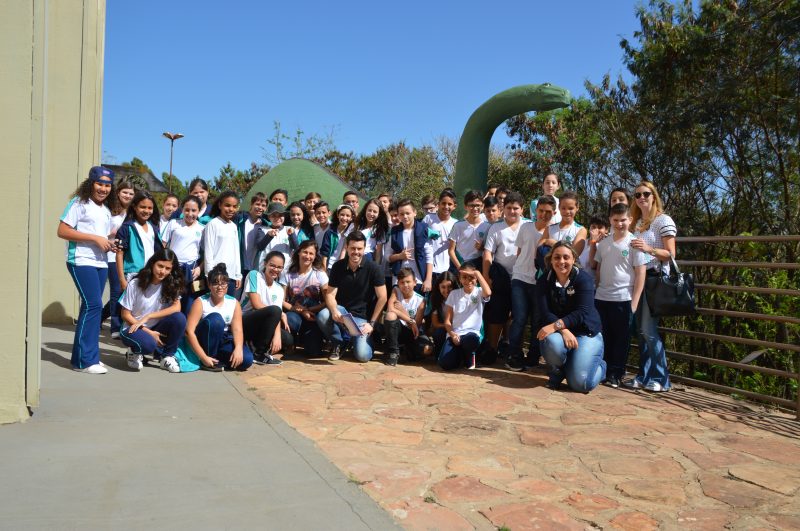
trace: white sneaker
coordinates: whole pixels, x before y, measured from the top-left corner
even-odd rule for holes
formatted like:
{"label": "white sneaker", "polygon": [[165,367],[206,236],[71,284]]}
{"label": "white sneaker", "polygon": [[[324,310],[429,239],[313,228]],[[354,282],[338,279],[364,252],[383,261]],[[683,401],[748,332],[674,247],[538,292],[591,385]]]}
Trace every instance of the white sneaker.
{"label": "white sneaker", "polygon": [[126,359],[128,367],[133,370],[138,371],[142,370],[143,366],[143,356],[140,354],[136,354],[129,349],[126,353]]}
{"label": "white sneaker", "polygon": [[116,332],[112,332],[110,336],[112,338],[110,339],[115,339],[115,340],[120,338],[120,332],[118,331],[114,331]]}
{"label": "white sneaker", "polygon": [[180,367],[177,361],[174,356],[163,356],[160,362],[160,367],[172,373],[177,373],[181,372]]}
{"label": "white sneaker", "polygon": [[666,391],[660,383],[655,381],[650,381],[644,388],[646,391],[658,393]]}
{"label": "white sneaker", "polygon": [[77,368],[73,368],[75,371],[84,373],[93,374],[105,374],[109,371],[105,367],[98,363],[84,368],[83,369]]}

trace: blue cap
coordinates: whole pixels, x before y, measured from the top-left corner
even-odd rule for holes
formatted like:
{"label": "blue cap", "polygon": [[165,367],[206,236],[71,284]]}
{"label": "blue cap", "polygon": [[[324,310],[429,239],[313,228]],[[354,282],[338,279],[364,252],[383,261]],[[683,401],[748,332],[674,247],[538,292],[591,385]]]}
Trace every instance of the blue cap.
{"label": "blue cap", "polygon": [[111,170],[102,166],[95,166],[90,169],[88,178],[93,181],[97,182],[108,179],[113,182],[115,173]]}

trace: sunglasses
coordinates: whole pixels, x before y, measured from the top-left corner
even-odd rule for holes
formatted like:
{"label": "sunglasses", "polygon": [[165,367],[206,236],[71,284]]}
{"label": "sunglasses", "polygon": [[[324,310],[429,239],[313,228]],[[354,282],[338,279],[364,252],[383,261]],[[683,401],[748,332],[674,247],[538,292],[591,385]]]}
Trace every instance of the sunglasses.
{"label": "sunglasses", "polygon": [[642,192],[636,192],[633,196],[637,199],[644,197],[645,199],[649,198],[652,194],[653,193],[649,191],[646,191]]}

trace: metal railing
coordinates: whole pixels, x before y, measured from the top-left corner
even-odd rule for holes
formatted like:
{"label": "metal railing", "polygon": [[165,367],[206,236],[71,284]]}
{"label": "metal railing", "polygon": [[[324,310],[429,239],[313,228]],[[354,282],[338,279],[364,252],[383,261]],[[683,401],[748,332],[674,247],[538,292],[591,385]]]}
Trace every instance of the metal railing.
{"label": "metal railing", "polygon": [[[739,361],[668,350],[669,357],[706,365],[728,367],[743,372],[757,373],[798,381],[795,400],[755,392],[685,376],[671,376],[675,381],[720,392],[738,395],[792,409],[800,420],[800,345],[782,341],[772,341],[683,329],[660,327],[660,332],[665,335],[680,336],[717,343],[728,343],[751,346],[762,349],[751,353]],[[702,307],[699,301],[710,298],[700,296],[714,291],[765,295],[777,297],[797,297],[800,301],[800,290],[697,282],[695,286],[698,304],[697,315],[742,320],[769,321],[779,325],[800,325],[800,318],[793,316],[773,315],[754,312]],[[800,269],[800,264],[792,262],[715,261],[701,260],[678,260],[679,267],[692,269],[697,280],[698,273],[730,268],[792,271]],[[753,242],[789,244],[800,241],[800,235],[785,236],[757,236],[677,237],[678,245],[692,244],[747,243]],[[794,353],[793,365],[795,372],[756,365],[753,363],[769,349]],[[687,252],[679,250],[679,256]]]}

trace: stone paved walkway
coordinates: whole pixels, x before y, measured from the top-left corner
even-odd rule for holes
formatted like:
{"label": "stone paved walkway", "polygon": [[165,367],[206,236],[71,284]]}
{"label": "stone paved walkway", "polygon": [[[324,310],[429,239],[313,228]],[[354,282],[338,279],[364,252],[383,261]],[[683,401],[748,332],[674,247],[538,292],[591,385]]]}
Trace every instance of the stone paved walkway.
{"label": "stone paved walkway", "polygon": [[313,440],[333,462],[408,529],[633,529],[800,529],[800,424],[791,416],[690,388],[657,395],[601,387],[588,395],[546,389],[543,373],[514,374],[498,368],[445,374],[432,365],[387,367],[377,360],[363,365],[346,358],[337,362],[293,357],[278,367],[257,367],[242,375],[250,389],[300,433]]}

